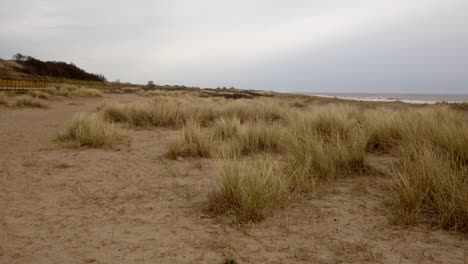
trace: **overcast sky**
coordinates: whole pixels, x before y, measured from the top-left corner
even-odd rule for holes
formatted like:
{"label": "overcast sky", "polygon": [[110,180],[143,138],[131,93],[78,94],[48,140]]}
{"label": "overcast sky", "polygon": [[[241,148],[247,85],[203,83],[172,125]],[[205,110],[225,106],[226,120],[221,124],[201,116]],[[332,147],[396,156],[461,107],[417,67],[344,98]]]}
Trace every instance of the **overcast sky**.
{"label": "overcast sky", "polygon": [[67,1],[63,0],[0,0],[0,58],[9,58],[17,52],[47,60],[61,60],[74,63],[91,72],[104,74],[108,79],[144,83],[150,80],[160,84],[176,84],[205,87],[230,86],[245,88],[300,92],[345,92],[468,93],[468,0],[258,0],[225,1],[221,0],[144,0],[137,1],[101,0]]}

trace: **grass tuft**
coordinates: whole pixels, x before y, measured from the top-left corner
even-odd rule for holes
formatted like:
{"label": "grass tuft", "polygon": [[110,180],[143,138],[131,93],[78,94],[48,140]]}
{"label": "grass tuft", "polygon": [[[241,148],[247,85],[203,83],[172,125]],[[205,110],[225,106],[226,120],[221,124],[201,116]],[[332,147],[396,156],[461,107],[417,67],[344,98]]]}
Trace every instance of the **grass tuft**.
{"label": "grass tuft", "polygon": [[44,104],[40,101],[33,98],[29,96],[21,96],[16,99],[14,106],[20,108],[48,108],[47,105]]}
{"label": "grass tuft", "polygon": [[57,137],[58,141],[71,144],[71,146],[80,147],[89,147],[93,148],[110,147],[114,146],[116,144],[120,143],[123,137],[117,133],[117,130],[114,124],[108,122],[98,115],[94,114],[90,116],[86,116],[83,114],[79,114],[74,117],[71,122],[68,123],[66,130]]}
{"label": "grass tuft", "polygon": [[[395,210],[391,218],[399,223],[408,224],[413,224],[423,220],[430,220],[444,228],[463,231],[468,231],[468,192],[468,182],[466,177],[468,174],[468,167],[460,164],[454,155],[442,152],[435,146],[428,144],[421,145],[417,144],[414,144],[403,147],[403,158],[401,163],[402,171],[396,171],[394,175],[394,180],[391,186],[392,193],[391,200]],[[424,214],[427,218],[423,219]]]}
{"label": "grass tuft", "polygon": [[1,92],[0,93],[0,105],[3,105],[8,106],[8,97],[5,93]]}
{"label": "grass tuft", "polygon": [[44,100],[49,99],[50,96],[51,95],[46,92],[40,91],[29,91],[28,94],[29,95],[32,97],[42,99]]}
{"label": "grass tuft", "polygon": [[198,124],[194,123],[188,123],[183,129],[182,133],[179,137],[174,140],[170,142],[169,149],[167,156],[170,158],[176,159],[178,157],[192,157],[196,158],[198,157],[207,158],[212,156],[211,152],[214,145],[213,139],[210,134],[205,132]]}
{"label": "grass tuft", "polygon": [[89,88],[81,87],[80,88],[71,90],[67,95],[69,97],[102,97],[103,92],[101,90]]}
{"label": "grass tuft", "polygon": [[403,126],[405,125],[402,121],[403,117],[401,113],[388,109],[379,109],[377,110],[372,110],[362,113],[363,120],[361,120],[362,124],[368,135],[368,140],[366,146],[366,150],[372,152],[387,152],[397,146],[402,139],[403,135]]}
{"label": "grass tuft", "polygon": [[105,118],[110,121],[130,124],[131,126],[142,127],[179,127],[185,122],[178,105],[174,102],[162,102],[155,102],[143,104],[125,105],[112,105],[104,107],[103,113]]}
{"label": "grass tuft", "polygon": [[220,176],[218,189],[210,196],[212,210],[218,212],[232,214],[239,223],[257,222],[264,218],[273,209],[282,206],[287,201],[289,196],[287,180],[281,172],[275,161],[265,158],[257,159],[252,162],[244,162],[228,160],[222,161],[219,171]]}
{"label": "grass tuft", "polygon": [[271,124],[266,122],[257,122],[249,121],[242,126],[240,130],[239,134],[237,138],[237,143],[242,154],[246,155],[264,152],[276,153],[280,151],[280,144],[283,133],[283,130],[280,126]]}
{"label": "grass tuft", "polygon": [[235,116],[234,116],[230,118],[224,117],[222,117],[216,120],[213,127],[213,133],[215,138],[223,140],[229,140],[227,139],[237,138],[239,135],[241,127],[241,123],[240,119]]}

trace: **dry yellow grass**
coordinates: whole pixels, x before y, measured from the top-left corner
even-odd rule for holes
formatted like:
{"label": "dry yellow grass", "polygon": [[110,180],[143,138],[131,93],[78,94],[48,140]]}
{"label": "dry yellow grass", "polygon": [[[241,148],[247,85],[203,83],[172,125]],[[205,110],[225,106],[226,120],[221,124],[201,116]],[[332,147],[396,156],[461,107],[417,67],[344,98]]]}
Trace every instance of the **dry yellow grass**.
{"label": "dry yellow grass", "polygon": [[29,95],[32,97],[42,99],[49,99],[50,95],[49,93],[42,91],[32,91],[28,92],[28,96]]}
{"label": "dry yellow grass", "polygon": [[3,105],[8,106],[8,97],[5,93],[1,92],[0,93],[0,105]]}
{"label": "dry yellow grass", "polygon": [[401,122],[405,125],[402,125],[401,170],[395,170],[391,202],[395,211],[392,218],[404,223],[415,223],[430,219],[443,228],[468,231],[468,196],[466,191],[468,186],[467,176],[468,172],[468,126],[463,116],[445,106],[437,106],[408,114]]}
{"label": "dry yellow grass", "polygon": [[385,152],[395,147],[402,139],[403,128],[404,124],[400,121],[405,117],[403,113],[393,110],[382,108],[363,112],[359,121],[361,122],[363,127],[368,135],[368,139],[366,149],[373,152]]}
{"label": "dry yellow grass", "polygon": [[115,105],[105,106],[103,112],[105,118],[110,121],[117,122],[126,123],[132,126],[143,127],[180,127],[184,122],[184,116],[177,102],[152,102],[143,104],[123,105]]}
{"label": "dry yellow grass", "polygon": [[[421,145],[415,144],[403,147],[402,170],[395,172],[394,181],[392,185],[392,195],[390,201],[394,209],[392,219],[400,223],[409,224],[416,223],[420,221],[432,221],[436,224],[444,228],[464,231],[468,231],[468,183],[467,179],[468,171],[468,166],[461,165],[456,159],[456,157],[448,153],[441,152],[435,145],[425,144]],[[423,219],[424,215],[429,217]]]}
{"label": "dry yellow grass", "polygon": [[40,101],[29,96],[21,96],[17,98],[16,99],[14,105],[15,107],[22,108],[47,108],[47,105],[46,105]]}
{"label": "dry yellow grass", "polygon": [[203,131],[197,123],[190,122],[183,129],[182,133],[179,137],[174,140],[170,142],[169,148],[168,157],[172,158],[183,157],[211,157],[212,150],[214,146],[213,139],[210,134]]}
{"label": "dry yellow grass", "polygon": [[241,129],[241,123],[240,119],[236,116],[235,115],[231,117],[222,117],[216,120],[213,126],[213,133],[215,138],[223,140],[226,140],[238,137]]}
{"label": "dry yellow grass", "polygon": [[441,153],[449,153],[454,156],[454,158],[464,164],[468,164],[468,124],[465,117],[447,107],[434,107],[429,109],[425,109],[408,115],[403,128],[403,140],[405,144],[412,143],[428,143],[440,148]]}
{"label": "dry yellow grass", "polygon": [[[106,106],[103,110],[106,120],[127,123],[133,126],[184,128],[180,136],[170,144],[169,156],[173,158],[180,157],[215,157],[224,160],[220,172],[220,188],[213,197],[221,211],[233,213],[240,222],[261,220],[265,213],[279,204],[276,194],[266,191],[267,186],[281,197],[288,196],[291,191],[312,191],[318,181],[332,181],[340,178],[367,175],[373,172],[366,160],[369,152],[379,155],[386,152],[401,158],[401,168],[397,166],[393,179],[391,195],[394,215],[406,222],[416,222],[421,219],[435,219],[441,227],[467,231],[466,203],[468,198],[463,191],[467,188],[468,144],[468,127],[465,116],[446,105],[424,107],[392,105],[382,106],[354,102],[346,103],[333,100],[322,102],[292,97],[277,97],[231,100],[223,98],[201,98],[186,92],[158,92],[152,93],[153,99],[145,104]],[[265,161],[249,163],[239,160],[248,155],[254,158],[269,152],[285,162],[268,168]]]}
{"label": "dry yellow grass", "polygon": [[231,102],[227,104],[222,107],[222,115],[227,116],[236,116],[243,122],[251,120],[258,121],[256,120],[267,121],[273,121],[281,119],[283,114],[280,109],[271,103],[267,103],[259,101],[255,101],[255,103],[250,100],[236,100],[238,101]]}
{"label": "dry yellow grass", "polygon": [[274,209],[286,203],[289,197],[288,184],[287,178],[283,174],[274,160],[266,158],[260,158],[249,162],[243,161],[223,160],[220,165],[219,172],[220,177],[218,188],[210,197],[211,207],[212,211],[227,213],[234,216],[235,220],[241,223],[256,222],[262,219]]}
{"label": "dry yellow grass", "polygon": [[281,140],[283,133],[283,128],[278,125],[274,125],[263,121],[249,121],[243,124],[235,141],[231,141],[235,144],[239,144],[239,148],[241,152],[241,154],[246,155],[262,152],[270,152],[274,153],[280,151],[280,146]]}
{"label": "dry yellow grass", "polygon": [[285,151],[288,162],[288,171],[291,178],[293,187],[298,190],[303,190],[307,191],[314,187],[317,180],[334,180],[338,178],[356,175],[362,175],[368,169],[365,156],[365,142],[359,135],[350,140],[346,140],[339,137],[335,137],[331,139],[327,139],[322,136],[315,134],[307,134],[309,135],[297,136],[289,135],[288,139],[286,143]]}
{"label": "dry yellow grass", "polygon": [[72,90],[66,95],[69,97],[102,97],[103,92],[101,90],[89,88],[81,87],[80,88]]}
{"label": "dry yellow grass", "polygon": [[87,116],[83,114],[79,114],[72,119],[67,125],[66,131],[58,135],[57,140],[61,142],[67,143],[71,146],[76,147],[90,147],[92,148],[109,147],[119,143],[124,138],[118,133],[114,124],[108,122],[98,115],[94,114],[90,116]]}
{"label": "dry yellow grass", "polygon": [[41,92],[51,95],[67,97],[102,97],[103,93],[101,90],[90,88],[82,87],[74,85],[66,84],[62,84],[58,86],[52,86],[45,89]]}

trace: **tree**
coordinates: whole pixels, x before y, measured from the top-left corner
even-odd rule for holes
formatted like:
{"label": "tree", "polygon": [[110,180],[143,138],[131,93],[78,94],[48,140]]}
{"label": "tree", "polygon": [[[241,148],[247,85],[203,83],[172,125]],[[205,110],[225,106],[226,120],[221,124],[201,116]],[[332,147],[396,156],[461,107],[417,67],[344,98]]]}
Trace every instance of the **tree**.
{"label": "tree", "polygon": [[23,54],[18,53],[12,56],[13,60],[20,61],[26,60],[26,56],[21,55]]}

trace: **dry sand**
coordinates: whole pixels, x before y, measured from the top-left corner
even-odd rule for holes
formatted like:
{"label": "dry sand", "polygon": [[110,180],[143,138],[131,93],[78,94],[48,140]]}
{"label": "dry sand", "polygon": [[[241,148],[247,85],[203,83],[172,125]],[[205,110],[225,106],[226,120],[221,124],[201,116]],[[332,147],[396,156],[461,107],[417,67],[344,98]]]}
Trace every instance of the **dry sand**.
{"label": "dry sand", "polygon": [[[468,240],[466,235],[438,230],[431,230],[426,226],[406,229],[388,224],[381,196],[387,176],[343,180],[325,188],[330,190],[293,204],[288,208],[269,217],[256,226],[236,227],[228,217],[214,216],[206,213],[207,195],[213,190],[216,178],[215,161],[209,159],[174,161],[163,158],[169,140],[176,132],[168,129],[140,130],[121,130],[131,138],[131,145],[123,145],[117,149],[66,149],[55,147],[51,142],[67,121],[77,112],[92,112],[103,102],[127,102],[146,99],[133,95],[107,95],[98,99],[70,99],[48,102],[51,108],[47,110],[0,108],[0,263],[223,263],[224,259],[231,257],[242,263],[468,263]],[[374,158],[372,163],[383,171],[388,169],[386,158]]]}

